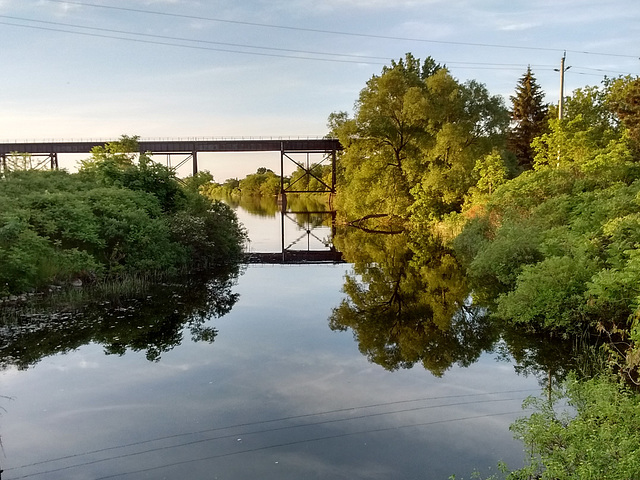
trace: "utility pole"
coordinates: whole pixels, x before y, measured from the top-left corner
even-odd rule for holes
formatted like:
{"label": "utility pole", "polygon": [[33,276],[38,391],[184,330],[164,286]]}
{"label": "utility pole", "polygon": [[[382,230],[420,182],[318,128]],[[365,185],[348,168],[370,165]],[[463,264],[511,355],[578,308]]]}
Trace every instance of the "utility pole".
{"label": "utility pole", "polygon": [[564,74],[571,66],[565,68],[566,51],[565,51],[561,60],[561,65],[560,69],[553,69],[560,72],[560,91],[559,102],[558,117],[561,121],[563,117],[564,93]]}

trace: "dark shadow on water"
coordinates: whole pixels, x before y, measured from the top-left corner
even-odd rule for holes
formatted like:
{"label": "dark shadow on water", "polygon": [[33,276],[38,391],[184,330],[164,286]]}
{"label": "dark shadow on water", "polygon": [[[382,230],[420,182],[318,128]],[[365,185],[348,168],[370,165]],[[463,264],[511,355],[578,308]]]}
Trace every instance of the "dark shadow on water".
{"label": "dark shadow on water", "polygon": [[103,345],[106,354],[124,355],[127,351],[144,351],[147,359],[151,361],[159,361],[162,354],[181,344],[186,333],[190,334],[192,340],[213,342],[217,333],[214,327],[208,324],[209,319],[221,317],[230,311],[240,296],[232,290],[240,270],[236,267],[227,271],[220,271],[203,276],[192,276],[171,282],[151,286],[143,295],[124,297],[114,300],[90,303],[82,308],[65,311],[53,309],[38,311],[26,311],[0,323],[0,370],[13,366],[22,369],[27,369],[46,357],[70,351],[90,343]]}

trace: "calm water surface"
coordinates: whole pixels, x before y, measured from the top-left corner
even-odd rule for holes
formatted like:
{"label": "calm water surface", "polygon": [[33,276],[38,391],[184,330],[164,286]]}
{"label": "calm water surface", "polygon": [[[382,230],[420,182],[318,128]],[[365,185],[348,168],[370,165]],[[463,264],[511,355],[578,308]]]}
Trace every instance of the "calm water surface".
{"label": "calm water surface", "polygon": [[[35,359],[19,369],[5,358],[0,376],[2,393],[0,424],[4,453],[0,458],[4,479],[190,479],[424,479],[469,478],[474,469],[487,473],[501,460],[514,467],[522,466],[522,445],[512,439],[508,425],[522,413],[521,402],[527,395],[539,393],[538,380],[515,375],[513,364],[495,359],[496,354],[486,352],[469,368],[452,367],[438,378],[418,364],[412,368],[387,371],[361,354],[351,331],[332,331],[327,320],[344,297],[342,286],[351,264],[327,265],[248,265],[230,285],[233,301],[229,313],[222,309],[203,323],[185,322],[169,340],[152,337],[159,347],[152,351],[131,340],[118,348],[113,337],[59,348],[60,352]],[[280,247],[280,215],[261,217],[240,210],[239,215],[252,236],[251,250],[269,251]],[[131,319],[131,327],[143,332],[160,321],[149,314]],[[288,244],[307,232],[287,225]],[[325,227],[313,233],[321,239],[331,232]],[[215,336],[200,334],[215,329]]]}

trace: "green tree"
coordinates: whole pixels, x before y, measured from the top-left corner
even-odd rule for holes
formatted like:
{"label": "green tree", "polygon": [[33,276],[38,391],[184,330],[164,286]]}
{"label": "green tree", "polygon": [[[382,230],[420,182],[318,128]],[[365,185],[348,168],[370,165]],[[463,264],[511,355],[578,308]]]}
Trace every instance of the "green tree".
{"label": "green tree", "polygon": [[523,169],[533,169],[534,157],[534,152],[531,144],[533,139],[541,135],[546,130],[548,107],[544,102],[544,93],[535,78],[529,66],[526,72],[519,81],[516,87],[515,95],[509,96],[512,104],[511,115],[512,126],[509,131],[507,143],[508,149],[515,154],[519,166]]}
{"label": "green tree", "polygon": [[191,176],[184,179],[184,184],[187,189],[193,192],[198,193],[207,189],[209,186],[214,184],[214,177],[209,171],[205,170],[204,171],[200,171]]}
{"label": "green tree", "polygon": [[132,136],[122,135],[118,141],[110,142],[103,146],[96,146],[91,151],[91,158],[80,161],[80,169],[89,170],[98,165],[108,162],[112,163],[121,168],[132,165],[140,152],[139,147],[139,136]]}
{"label": "green tree", "polygon": [[476,161],[502,143],[501,135],[508,122],[508,116],[500,98],[490,96],[483,85],[472,81],[460,85],[447,71],[429,58],[422,64],[408,53],[404,61],[394,62],[379,75],[374,75],[360,93],[354,118],[349,120],[343,113],[333,114],[329,120],[330,127],[340,140],[345,149],[340,158],[338,205],[348,216],[358,218],[370,216],[407,219],[411,206],[423,210],[424,216],[436,218],[460,208],[465,194],[474,181],[472,172]]}
{"label": "green tree", "polygon": [[127,140],[123,146],[118,146],[116,142],[109,144],[99,152],[92,152],[92,158],[82,163],[78,173],[90,181],[99,183],[108,187],[121,187],[154,195],[160,203],[163,210],[167,212],[174,212],[180,209],[185,200],[186,193],[176,178],[173,170],[155,162],[146,154],[139,154],[137,163],[134,163],[134,158],[125,153],[119,151],[133,149],[130,138],[126,136]]}
{"label": "green tree", "polygon": [[412,201],[409,191],[411,185],[407,176],[408,171],[416,171],[408,164],[419,162],[418,153],[419,136],[425,131],[426,114],[419,104],[425,102],[419,62],[408,54],[405,61],[393,62],[391,67],[385,67],[381,75],[372,77],[360,94],[356,107],[356,114],[353,120],[340,119],[336,133],[346,149],[340,158],[344,173],[339,195],[342,210],[357,217],[369,214],[384,214],[403,217]]}
{"label": "green tree", "polygon": [[535,151],[535,167],[551,166],[551,167],[567,169],[579,174],[586,174],[593,176],[596,172],[606,182],[610,181],[614,176],[618,176],[618,180],[629,179],[629,173],[636,174],[628,169],[634,161],[628,140],[628,134],[611,106],[612,92],[612,82],[605,82],[601,87],[589,86],[576,90],[565,100],[565,112],[563,120],[553,119],[549,121],[549,131],[536,138],[532,144]]}
{"label": "green tree", "polygon": [[473,171],[473,173],[477,179],[476,185],[470,188],[469,192],[474,202],[478,202],[478,197],[482,197],[486,198],[491,196],[495,189],[506,182],[508,174],[507,168],[501,153],[496,148],[492,152],[477,161]]}
{"label": "green tree", "polygon": [[245,178],[240,180],[238,187],[242,195],[257,196],[276,196],[280,191],[280,176],[275,174],[273,171],[264,167],[261,167],[257,169],[256,173],[247,175]]}
{"label": "green tree", "polygon": [[624,77],[611,82],[611,107],[626,127],[635,152],[636,158],[640,155],[640,78]]}

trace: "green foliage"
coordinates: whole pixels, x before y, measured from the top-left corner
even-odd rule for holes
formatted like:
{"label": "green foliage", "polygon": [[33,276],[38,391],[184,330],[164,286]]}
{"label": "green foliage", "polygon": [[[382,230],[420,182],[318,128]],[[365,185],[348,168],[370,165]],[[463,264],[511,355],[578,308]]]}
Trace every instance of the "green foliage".
{"label": "green foliage", "polygon": [[0,217],[0,294],[17,293],[75,279],[94,280],[103,275],[142,272],[158,272],[171,273],[184,268],[200,268],[239,261],[245,234],[230,208],[201,196],[194,188],[182,188],[170,170],[153,162],[145,155],[140,156],[137,164],[128,152],[136,150],[131,138],[122,145],[115,143],[96,150],[91,160],[85,163],[77,175],[61,172],[25,171],[9,172],[0,182],[0,200],[4,209]]}
{"label": "green foliage", "polygon": [[534,264],[525,265],[517,277],[517,281],[513,290],[499,297],[497,313],[504,318],[508,318],[517,323],[523,323],[527,325],[540,325],[545,328],[560,329],[570,331],[583,324],[584,286],[592,277],[597,269],[592,259],[566,256],[552,256]]}
{"label": "green foliage", "polygon": [[[550,178],[547,172],[532,172],[523,179],[517,179],[504,186],[491,199],[483,216],[472,221],[453,243],[467,261],[468,272],[476,285],[477,298],[497,297],[498,313],[515,322],[561,329],[580,329],[587,325],[595,326],[599,322],[620,323],[631,314],[638,291],[638,272],[636,248],[640,241],[640,204],[636,199],[640,191],[640,182],[626,185],[615,182],[610,187],[582,191],[587,183],[574,177],[572,186],[563,174],[553,182],[538,181]],[[556,196],[551,196],[551,185],[560,187]],[[523,195],[523,187],[527,179],[527,195]]]}
{"label": "green foliage", "polygon": [[240,180],[238,187],[242,195],[257,196],[276,196],[280,191],[281,185],[280,176],[268,169],[262,167],[254,174],[247,175],[244,179]]}
{"label": "green foliage", "polygon": [[228,199],[240,197],[240,181],[236,178],[226,179],[223,184],[213,183],[205,184],[200,189],[200,193],[205,196],[212,199],[219,198],[217,199],[223,198]]}
{"label": "green foliage", "polygon": [[372,77],[360,93],[354,118],[350,119],[343,113],[334,114],[329,120],[329,126],[345,148],[339,159],[340,169],[338,173],[338,207],[357,219],[374,214],[384,214],[392,217],[409,218],[409,209],[425,218],[439,218],[449,212],[459,210],[466,193],[475,182],[472,173],[477,159],[489,153],[502,143],[502,133],[508,122],[508,116],[500,98],[489,96],[485,86],[473,81],[461,84],[429,58],[422,69],[418,60],[408,54],[404,61],[394,62],[383,70],[381,75]]}
{"label": "green foliage", "polygon": [[186,178],[183,180],[185,188],[191,192],[198,193],[206,189],[210,185],[214,184],[214,177],[210,172],[205,170],[197,172],[196,174]]}
{"label": "green foliage", "polygon": [[42,286],[45,282],[66,280],[77,272],[98,270],[99,266],[89,255],[76,249],[62,250],[55,248],[47,239],[40,236],[33,230],[25,219],[15,216],[11,213],[0,215],[0,294],[16,293]]}
{"label": "green foliage", "polygon": [[492,152],[476,162],[473,172],[479,177],[475,187],[479,192],[491,195],[497,187],[506,182],[507,176],[507,170],[501,154],[495,148]]}
{"label": "green foliage", "polygon": [[640,78],[624,77],[610,82],[610,93],[609,100],[611,109],[615,112],[628,131],[628,135],[636,155],[640,153]]}
{"label": "green foliage", "polygon": [[628,144],[626,131],[610,112],[611,90],[606,84],[603,89],[587,88],[577,91],[567,102],[567,119],[551,122],[551,130],[534,141],[538,152],[536,170],[527,172],[499,186],[489,197],[482,209],[473,210],[476,215],[454,241],[455,248],[461,254],[474,285],[476,300],[495,300],[497,314],[510,321],[534,328],[548,328],[560,331],[582,331],[585,327],[610,329],[614,325],[628,325],[628,318],[636,307],[640,281],[637,248],[640,243],[640,170]]}
{"label": "green foliage", "polygon": [[110,142],[103,146],[97,146],[92,149],[91,154],[91,158],[80,161],[80,169],[86,171],[101,167],[105,163],[113,164],[119,168],[123,168],[133,165],[135,159],[140,152],[138,143],[139,137],[122,135],[118,141]]}
{"label": "green foliage", "polygon": [[627,181],[630,175],[637,176],[638,172],[628,137],[628,131],[621,127],[619,119],[611,109],[612,94],[612,83],[605,83],[603,87],[587,87],[574,91],[572,96],[567,99],[565,119],[551,119],[549,132],[534,140],[533,146],[536,153],[535,160],[536,168],[547,166],[567,169],[578,175],[599,175],[607,179],[616,179]]}
{"label": "green foliage", "polygon": [[190,211],[179,212],[171,218],[170,226],[172,239],[186,249],[187,256],[192,266],[202,269],[217,265],[237,263],[241,260],[243,249],[243,242],[246,237],[246,233],[232,209],[221,201],[208,201],[207,210],[198,212]]}
{"label": "green foliage", "polygon": [[168,212],[174,212],[181,208],[185,198],[185,192],[170,169],[152,161],[148,156],[143,154],[139,156],[139,160],[137,164],[121,162],[118,153],[108,157],[101,153],[98,157],[92,160],[91,166],[83,166],[79,171],[79,175],[85,177],[90,181],[109,187],[120,187],[131,190],[144,192],[155,196],[158,200],[163,211]]}
{"label": "green foliage", "polygon": [[530,399],[525,406],[536,408],[535,413],[514,423],[512,429],[517,437],[523,441],[529,450],[528,466],[513,472],[507,477],[512,480],[523,480],[533,478],[544,480],[625,480],[638,478],[640,474],[640,397],[606,376],[580,382],[573,380],[568,381],[559,399],[566,399],[575,410],[574,416],[567,410],[558,410],[553,404],[541,399]]}

